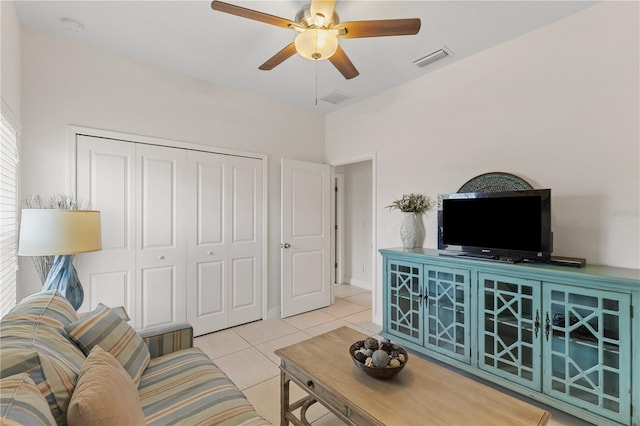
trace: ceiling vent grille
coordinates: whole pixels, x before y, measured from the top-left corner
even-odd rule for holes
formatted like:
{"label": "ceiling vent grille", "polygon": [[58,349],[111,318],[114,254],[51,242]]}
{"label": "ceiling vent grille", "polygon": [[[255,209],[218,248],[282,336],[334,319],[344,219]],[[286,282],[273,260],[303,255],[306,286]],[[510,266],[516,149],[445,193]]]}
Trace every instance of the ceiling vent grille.
{"label": "ceiling vent grille", "polygon": [[337,105],[350,99],[353,97],[346,94],[336,90],[334,90],[334,91],[327,95],[320,98],[322,101]]}
{"label": "ceiling vent grille", "polygon": [[419,67],[425,67],[437,61],[445,58],[450,55],[449,51],[442,48],[412,62]]}

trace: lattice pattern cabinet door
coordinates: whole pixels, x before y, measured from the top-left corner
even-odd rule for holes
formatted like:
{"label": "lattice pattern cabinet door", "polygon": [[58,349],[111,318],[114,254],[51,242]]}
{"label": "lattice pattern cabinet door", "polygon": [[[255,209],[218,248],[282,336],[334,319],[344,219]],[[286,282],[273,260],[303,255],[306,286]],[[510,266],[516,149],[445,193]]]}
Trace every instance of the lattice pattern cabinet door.
{"label": "lattice pattern cabinet door", "polygon": [[426,337],[425,346],[439,352],[467,363],[471,361],[469,319],[470,311],[469,307],[470,301],[470,275],[468,270],[458,270],[450,268],[440,268],[429,265],[425,265],[424,275],[425,283],[423,291],[425,295],[426,320]]}
{"label": "lattice pattern cabinet door", "polygon": [[541,316],[540,281],[494,275],[486,273],[479,273],[479,296],[480,300],[479,317],[479,364],[480,368],[533,389],[541,391],[541,380],[540,375],[541,359],[540,346],[541,330],[540,326]]}
{"label": "lattice pattern cabinet door", "polygon": [[422,265],[394,260],[388,260],[386,267],[387,291],[387,329],[390,333],[412,342],[422,344],[423,339],[422,314],[421,310],[423,301],[422,286]]}
{"label": "lattice pattern cabinet door", "polygon": [[630,423],[631,361],[630,295],[544,282],[545,337],[544,364],[544,392],[556,398],[587,409],[596,411],[600,414],[626,424]]}

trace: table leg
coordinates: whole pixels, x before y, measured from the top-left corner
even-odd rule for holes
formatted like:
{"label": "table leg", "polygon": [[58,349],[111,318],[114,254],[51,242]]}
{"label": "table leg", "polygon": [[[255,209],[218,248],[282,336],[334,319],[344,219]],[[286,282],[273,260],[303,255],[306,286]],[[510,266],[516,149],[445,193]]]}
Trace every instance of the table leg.
{"label": "table leg", "polygon": [[281,369],[280,380],[280,390],[281,412],[281,426],[288,426],[289,422],[287,418],[287,414],[290,408],[289,405],[289,390],[290,380],[286,376],[285,370]]}

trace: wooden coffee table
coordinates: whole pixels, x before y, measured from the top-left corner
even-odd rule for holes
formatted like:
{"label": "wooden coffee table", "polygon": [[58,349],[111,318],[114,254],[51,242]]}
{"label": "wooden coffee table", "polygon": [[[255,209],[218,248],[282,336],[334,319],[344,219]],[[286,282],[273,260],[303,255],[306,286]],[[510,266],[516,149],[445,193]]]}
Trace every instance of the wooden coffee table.
{"label": "wooden coffee table", "polygon": [[[510,425],[545,425],[550,416],[548,412],[412,354],[407,365],[398,375],[388,380],[378,380],[368,376],[354,365],[348,351],[351,344],[367,337],[347,327],[342,327],[333,331],[275,351],[281,359],[281,425],[288,425],[289,421],[296,425],[309,425],[304,416],[309,406],[317,401],[326,407],[347,424],[356,425]],[[289,384],[292,380],[309,394],[297,402],[290,402]],[[300,420],[292,412],[301,407]]]}

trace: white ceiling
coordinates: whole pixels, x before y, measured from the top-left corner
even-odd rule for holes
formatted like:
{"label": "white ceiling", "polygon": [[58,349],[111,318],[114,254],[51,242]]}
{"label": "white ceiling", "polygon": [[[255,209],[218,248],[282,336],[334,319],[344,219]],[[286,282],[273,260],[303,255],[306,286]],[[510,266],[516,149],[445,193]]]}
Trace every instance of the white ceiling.
{"label": "white ceiling", "polygon": [[[312,62],[295,55],[271,71],[259,71],[258,66],[292,41],[296,32],[212,10],[208,0],[198,1],[16,1],[16,9],[23,25],[40,29],[167,69],[225,86],[249,91],[323,113],[329,112],[440,68],[584,9],[595,2],[571,1],[396,1],[337,0],[336,9],[341,21],[418,17],[423,21],[421,31],[414,36],[355,39],[341,39],[340,43],[360,73],[359,77],[346,81],[328,61]],[[231,3],[293,20],[298,10],[308,2],[302,1],[249,1],[225,0]],[[424,68],[415,67],[413,61],[445,46],[453,55]],[[335,91],[350,96],[350,101],[335,105],[318,99]],[[79,21],[86,29],[77,33],[64,28],[61,21],[64,17]]]}

